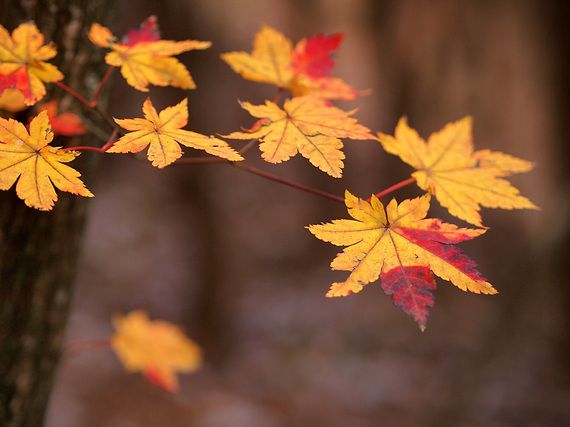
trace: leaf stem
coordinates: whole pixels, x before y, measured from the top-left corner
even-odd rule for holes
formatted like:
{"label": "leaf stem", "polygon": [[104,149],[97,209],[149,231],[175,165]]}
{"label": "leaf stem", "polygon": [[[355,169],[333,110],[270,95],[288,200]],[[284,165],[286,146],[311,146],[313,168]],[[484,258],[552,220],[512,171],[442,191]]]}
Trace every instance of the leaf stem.
{"label": "leaf stem", "polygon": [[[376,198],[380,198],[398,189],[413,183],[417,180],[413,177],[411,177],[384,190],[376,194],[375,195]],[[372,198],[370,198],[366,200],[370,203],[371,199]]]}
{"label": "leaf stem", "polygon": [[279,101],[281,97],[284,92],[284,89],[279,87],[277,92],[272,102],[275,104],[277,104]]}

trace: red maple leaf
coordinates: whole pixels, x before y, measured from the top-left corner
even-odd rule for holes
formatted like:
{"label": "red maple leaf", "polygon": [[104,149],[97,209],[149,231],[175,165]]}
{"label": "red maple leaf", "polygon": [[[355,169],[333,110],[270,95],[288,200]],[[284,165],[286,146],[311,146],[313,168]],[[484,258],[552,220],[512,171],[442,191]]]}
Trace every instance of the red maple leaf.
{"label": "red maple leaf", "polygon": [[335,64],[331,57],[332,53],[337,50],[344,37],[345,34],[340,33],[329,36],[321,35],[313,36],[308,39],[304,39],[298,42],[292,54],[291,61],[291,66],[295,75],[302,74],[313,79],[317,79],[329,76]]}

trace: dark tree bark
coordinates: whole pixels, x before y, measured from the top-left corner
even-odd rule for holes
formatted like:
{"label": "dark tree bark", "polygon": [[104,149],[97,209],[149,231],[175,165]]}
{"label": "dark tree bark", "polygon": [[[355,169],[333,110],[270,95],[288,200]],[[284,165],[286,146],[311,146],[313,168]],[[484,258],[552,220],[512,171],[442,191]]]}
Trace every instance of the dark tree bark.
{"label": "dark tree bark", "polygon": [[[60,354],[84,225],[88,207],[88,199],[68,194],[59,193],[60,198],[52,212],[43,212],[28,208],[12,189],[0,195],[0,426],[38,426],[42,425]],[[106,68],[102,60],[103,52],[92,45],[87,38],[88,27],[95,21],[108,25],[117,10],[117,0],[3,0],[0,14],[0,23],[10,31],[21,23],[33,20],[48,41],[55,41],[59,53],[53,61],[65,75],[64,83],[89,96],[93,94],[93,88],[88,82],[98,81]],[[84,154],[72,165],[80,170],[88,186],[92,179],[97,156]],[[69,96],[51,84],[47,93],[69,103]],[[82,141],[74,140],[79,145],[102,144],[86,135]],[[71,142],[62,139],[54,141],[55,146]],[[80,108],[77,102],[71,102],[71,106]],[[25,113],[19,119],[28,120]],[[94,116],[90,120],[97,122],[98,118]]]}

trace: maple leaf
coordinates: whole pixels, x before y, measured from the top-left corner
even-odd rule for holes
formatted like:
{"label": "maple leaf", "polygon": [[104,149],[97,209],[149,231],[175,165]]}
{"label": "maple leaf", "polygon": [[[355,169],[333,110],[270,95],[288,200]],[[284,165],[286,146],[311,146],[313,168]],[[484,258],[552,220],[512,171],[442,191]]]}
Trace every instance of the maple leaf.
{"label": "maple leaf", "polygon": [[87,197],[93,197],[92,193],[87,189],[79,178],[81,174],[69,166],[63,164],[71,161],[77,157],[80,153],[72,151],[65,151],[49,145],[53,139],[54,135],[50,126],[47,111],[45,110],[31,121],[29,135],[25,126],[21,123],[12,119],[0,119],[0,190],[8,190],[17,180],[16,191],[17,195],[29,206],[41,210],[51,210],[58,198],[54,186],[61,190]]}
{"label": "maple leaf", "polygon": [[113,323],[117,331],[111,338],[111,346],[128,372],[142,372],[147,379],[154,384],[171,393],[177,392],[179,387],[176,372],[187,373],[195,371],[200,367],[202,359],[202,349],[195,343],[186,337],[179,328],[162,320],[150,321],[147,314],[139,309],[124,316],[114,316]]}
{"label": "maple leaf", "polygon": [[56,135],[58,134],[66,136],[82,135],[88,130],[83,124],[80,118],[76,114],[68,112],[58,114],[57,101],[50,101],[45,105],[52,130]]}
{"label": "maple leaf", "polygon": [[211,42],[188,40],[178,42],[159,39],[160,35],[155,17],[151,16],[142,24],[140,29],[129,31],[123,43],[118,42],[109,29],[96,23],[92,25],[89,34],[90,41],[99,46],[113,49],[104,57],[107,64],[121,68],[121,72],[128,84],[140,91],[147,92],[149,83],[156,86],[172,86],[184,89],[192,89],[196,87],[192,78],[185,66],[172,56],[190,50],[205,49],[211,46]]}
{"label": "maple leaf", "polygon": [[461,289],[476,293],[493,294],[498,293],[476,269],[476,263],[453,244],[474,238],[484,233],[485,229],[460,228],[436,218],[425,219],[430,203],[430,194],[397,204],[394,198],[385,209],[381,202],[373,195],[370,203],[354,196],[347,191],[345,197],[346,205],[353,220],[342,219],[319,225],[311,225],[307,228],[318,238],[338,246],[348,246],[330,263],[333,270],[351,271],[347,281],[333,284],[326,297],[344,296],[361,291],[363,286],[380,278],[387,293],[393,293],[413,315],[421,326],[426,324],[423,314],[432,303],[432,298],[424,293],[435,288],[424,268],[428,268],[440,278],[450,281]]}
{"label": "maple leaf", "polygon": [[435,195],[440,204],[448,209],[449,213],[474,225],[481,226],[480,206],[507,209],[537,209],[537,207],[506,180],[501,178],[517,173],[530,171],[533,167],[532,163],[503,153],[484,150],[473,152],[472,133],[472,119],[468,117],[447,125],[442,130],[431,135],[426,143],[417,132],[409,127],[405,118],[400,119],[393,136],[377,133],[386,152],[397,155],[404,161],[417,170],[412,174],[419,187]]}
{"label": "maple leaf", "polygon": [[340,79],[329,76],[334,65],[330,54],[337,49],[343,38],[343,34],[337,34],[330,36],[319,35],[299,41],[293,48],[292,42],[280,32],[264,25],[255,36],[251,54],[246,52],[231,52],[222,54],[221,58],[237,73],[246,79],[272,84],[297,96],[312,94],[327,99],[340,99],[351,100],[362,93],[353,88]]}
{"label": "maple leaf", "polygon": [[243,103],[242,107],[255,117],[261,118],[251,131],[235,132],[224,136],[229,138],[242,139],[249,139],[258,138],[262,141],[259,147],[264,160],[271,163],[279,163],[287,160],[299,152],[315,166],[334,177],[341,177],[343,164],[344,154],[340,149],[344,146],[339,138],[347,138],[359,140],[370,139],[375,139],[363,125],[358,124],[356,119],[350,116],[353,112],[346,112],[330,105],[329,103],[315,96],[293,97],[285,101],[283,109],[271,101],[266,101],[265,105],[253,105],[247,102]]}
{"label": "maple leaf", "polygon": [[203,150],[210,154],[232,161],[240,161],[244,158],[229,146],[226,142],[216,138],[181,129],[187,124],[188,118],[187,98],[174,106],[165,108],[158,114],[149,97],[143,104],[143,111],[145,118],[125,119],[115,119],[115,122],[125,129],[132,131],[119,139],[107,152],[114,153],[138,153],[150,145],[148,152],[148,157],[154,167],[163,168],[182,156],[182,151],[179,144],[194,148]]}
{"label": "maple leaf", "polygon": [[21,91],[24,96],[25,105],[32,105],[44,97],[46,93],[44,82],[48,83],[61,80],[64,76],[54,65],[44,62],[56,56],[57,52],[55,45],[51,43],[44,46],[44,37],[33,23],[25,23],[18,26],[12,33],[11,38],[8,31],[0,24],[0,95],[6,88],[15,88]]}

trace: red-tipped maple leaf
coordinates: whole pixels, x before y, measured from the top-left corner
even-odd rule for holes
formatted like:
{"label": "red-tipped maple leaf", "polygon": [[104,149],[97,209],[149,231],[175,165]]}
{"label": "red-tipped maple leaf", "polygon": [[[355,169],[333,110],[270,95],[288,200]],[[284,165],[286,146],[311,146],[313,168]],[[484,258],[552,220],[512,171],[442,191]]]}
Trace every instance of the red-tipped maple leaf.
{"label": "red-tipped maple leaf", "polygon": [[351,100],[363,93],[350,86],[341,79],[329,76],[334,65],[330,54],[337,49],[343,37],[342,33],[330,36],[319,35],[299,41],[294,49],[290,40],[281,33],[271,28],[264,26],[255,36],[252,53],[244,52],[232,52],[221,54],[222,58],[233,70],[244,78],[255,81],[273,84],[282,89],[287,90],[295,96],[313,95],[326,99],[340,99]]}
{"label": "red-tipped maple leaf", "polygon": [[33,23],[25,23],[18,26],[12,33],[12,38],[4,27],[0,26],[0,95],[6,88],[15,88],[23,93],[25,105],[32,105],[43,98],[46,93],[44,82],[54,82],[62,79],[63,75],[55,66],[46,62],[56,56],[57,51],[53,42],[44,46],[44,36]]}
{"label": "red-tipped maple leaf", "polygon": [[200,367],[202,360],[202,349],[193,341],[186,337],[178,327],[168,322],[160,320],[151,321],[146,313],[140,310],[136,310],[124,316],[114,316],[113,323],[117,331],[111,338],[111,346],[128,372],[142,372],[147,380],[168,392],[173,393],[178,392],[179,386],[176,374],[194,372]]}
{"label": "red-tipped maple leaf", "polygon": [[[348,212],[355,220],[335,220],[328,224],[312,225],[307,228],[318,238],[338,246],[348,246],[331,263],[332,269],[350,271],[350,275],[345,282],[333,283],[326,297],[345,296],[359,291],[367,284],[382,278],[383,288],[397,294],[398,300],[406,293],[401,288],[413,283],[420,287],[410,292],[418,294],[420,288],[430,289],[429,278],[419,278],[418,274],[424,270],[409,270],[410,267],[428,268],[441,278],[449,281],[461,289],[476,293],[493,294],[498,293],[476,269],[476,263],[453,244],[472,239],[484,233],[484,229],[459,228],[453,224],[445,223],[436,218],[426,219],[430,203],[430,194],[410,200],[405,200],[399,205],[394,198],[385,209],[381,202],[373,195],[370,203],[354,196],[346,191],[346,202]],[[425,303],[419,303],[412,315],[421,326],[426,324],[421,312],[429,305],[429,297]],[[394,279],[397,283],[391,283]]]}
{"label": "red-tipped maple leaf", "polygon": [[140,29],[130,31],[122,43],[117,42],[116,38],[109,29],[97,23],[93,24],[89,33],[89,39],[98,46],[113,49],[104,57],[107,64],[121,68],[121,73],[129,85],[140,91],[147,92],[149,83],[156,86],[172,86],[184,89],[192,89],[196,87],[192,78],[185,66],[172,56],[190,50],[210,48],[211,42],[191,40],[178,41],[160,40],[155,17],[150,17],[142,24]]}

